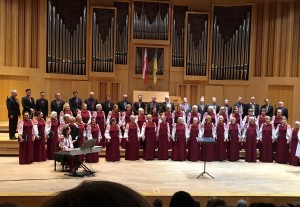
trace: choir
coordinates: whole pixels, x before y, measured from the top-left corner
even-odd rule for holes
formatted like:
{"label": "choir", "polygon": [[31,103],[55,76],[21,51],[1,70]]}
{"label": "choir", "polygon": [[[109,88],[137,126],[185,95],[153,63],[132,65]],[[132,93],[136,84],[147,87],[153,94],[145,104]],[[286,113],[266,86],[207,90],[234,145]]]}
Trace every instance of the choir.
{"label": "choir", "polygon": [[[244,105],[240,96],[233,107],[229,107],[227,98],[222,106],[218,105],[214,96],[211,105],[206,105],[202,96],[200,100],[200,104],[191,106],[184,97],[184,103],[177,105],[176,109],[167,95],[161,109],[154,95],[151,102],[146,107],[142,100],[143,96],[139,95],[139,101],[131,104],[127,100],[127,95],[123,95],[123,100],[115,104],[106,95],[106,101],[101,104],[94,98],[94,93],[90,92],[90,97],[83,102],[78,97],[78,92],[74,92],[74,97],[70,99],[69,103],[63,103],[58,92],[52,104],[63,104],[61,110],[52,111],[48,119],[44,120],[45,116],[41,110],[36,113],[37,119],[31,118],[33,110],[24,111],[23,118],[18,125],[18,138],[20,143],[19,164],[28,164],[54,158],[54,153],[60,150],[81,147],[85,139],[94,139],[96,143],[106,149],[106,161],[120,161],[120,146],[125,149],[125,160],[138,160],[140,156],[139,152],[142,147],[144,160],[155,160],[157,151],[157,157],[160,161],[169,159],[168,152],[172,148],[171,160],[180,161],[186,160],[193,161],[205,160],[210,161],[238,161],[240,149],[245,149],[245,162],[257,162],[257,150],[259,150],[259,162],[275,162],[298,166],[300,154],[300,122],[296,121],[293,128],[287,123],[287,117],[283,116],[283,110],[287,115],[287,109],[283,107],[283,102],[275,111],[275,116],[269,116],[270,107],[268,99],[264,99],[266,104],[262,106],[259,114],[257,110],[258,106],[255,102],[255,98],[251,97],[250,103]],[[216,145],[208,144],[204,146],[197,141],[197,137],[213,137],[216,141]],[[87,156],[86,163],[99,163],[99,155],[95,153]],[[79,107],[77,103],[83,103]],[[71,166],[73,161],[69,159]],[[148,113],[144,112],[146,108]]]}

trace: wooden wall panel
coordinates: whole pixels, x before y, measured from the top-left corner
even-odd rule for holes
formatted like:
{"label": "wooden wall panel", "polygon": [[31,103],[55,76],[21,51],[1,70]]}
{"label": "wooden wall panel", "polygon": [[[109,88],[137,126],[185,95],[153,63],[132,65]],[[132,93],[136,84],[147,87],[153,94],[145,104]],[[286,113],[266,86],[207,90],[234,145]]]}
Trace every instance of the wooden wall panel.
{"label": "wooden wall panel", "polygon": [[38,13],[39,9],[38,6],[39,0],[1,0],[0,3],[0,66],[26,67],[29,68],[37,68],[38,34]]}
{"label": "wooden wall panel", "polygon": [[[283,101],[284,103],[284,107],[291,109],[293,108],[293,90],[294,88],[295,87],[286,85],[287,86],[277,85],[270,85],[269,88],[269,99],[272,100],[273,103],[275,108],[276,108],[279,101]],[[293,112],[292,114],[290,109],[289,111],[289,123],[293,123],[290,121],[293,120]]]}

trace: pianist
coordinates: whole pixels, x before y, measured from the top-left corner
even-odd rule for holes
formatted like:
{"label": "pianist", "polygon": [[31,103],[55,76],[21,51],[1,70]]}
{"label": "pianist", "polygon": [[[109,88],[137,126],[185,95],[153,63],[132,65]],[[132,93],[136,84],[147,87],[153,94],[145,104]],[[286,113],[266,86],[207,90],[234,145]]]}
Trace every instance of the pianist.
{"label": "pianist", "polygon": [[[60,139],[59,145],[61,150],[72,150],[74,148],[71,135],[71,130],[69,126],[70,125],[64,125],[62,129],[62,133],[63,139]],[[63,160],[69,164],[70,170],[71,172],[74,167],[74,157],[72,156],[65,156]]]}

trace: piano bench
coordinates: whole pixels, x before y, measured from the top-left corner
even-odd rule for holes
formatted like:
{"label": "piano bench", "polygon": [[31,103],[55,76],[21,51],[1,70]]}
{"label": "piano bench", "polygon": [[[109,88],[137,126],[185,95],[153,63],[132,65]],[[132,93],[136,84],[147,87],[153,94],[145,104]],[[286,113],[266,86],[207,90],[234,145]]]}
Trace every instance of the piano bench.
{"label": "piano bench", "polygon": [[57,162],[61,163],[62,168],[62,172],[66,171],[65,170],[66,164],[67,164],[67,160],[66,160],[64,155],[60,154],[59,152],[55,152],[54,155],[54,171],[56,171]]}

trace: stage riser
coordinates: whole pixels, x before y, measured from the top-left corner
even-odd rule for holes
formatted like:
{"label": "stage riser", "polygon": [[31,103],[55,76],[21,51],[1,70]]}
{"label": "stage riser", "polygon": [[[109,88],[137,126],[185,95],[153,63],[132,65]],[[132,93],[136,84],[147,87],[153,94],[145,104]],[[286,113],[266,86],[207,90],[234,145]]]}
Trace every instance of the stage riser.
{"label": "stage riser", "polygon": [[[234,206],[237,200],[241,199],[242,198],[248,202],[248,204],[255,202],[270,202],[276,204],[277,206],[288,203],[295,203],[300,201],[300,197],[282,197],[278,196],[278,197],[256,196],[246,196],[246,195],[242,197],[238,197],[232,196],[231,197],[225,196],[218,196],[218,198],[225,200],[227,204]],[[5,202],[15,203],[23,207],[40,207],[42,203],[46,201],[49,197],[50,196],[11,196],[7,195],[9,196],[0,196],[0,203]],[[162,199],[164,206],[164,207],[168,207],[170,202],[171,196],[146,195],[145,197],[152,203],[156,198],[158,198]],[[200,201],[201,205],[201,206],[205,206],[206,202],[209,197],[214,195],[209,195],[205,196],[193,196],[194,199]]]}

